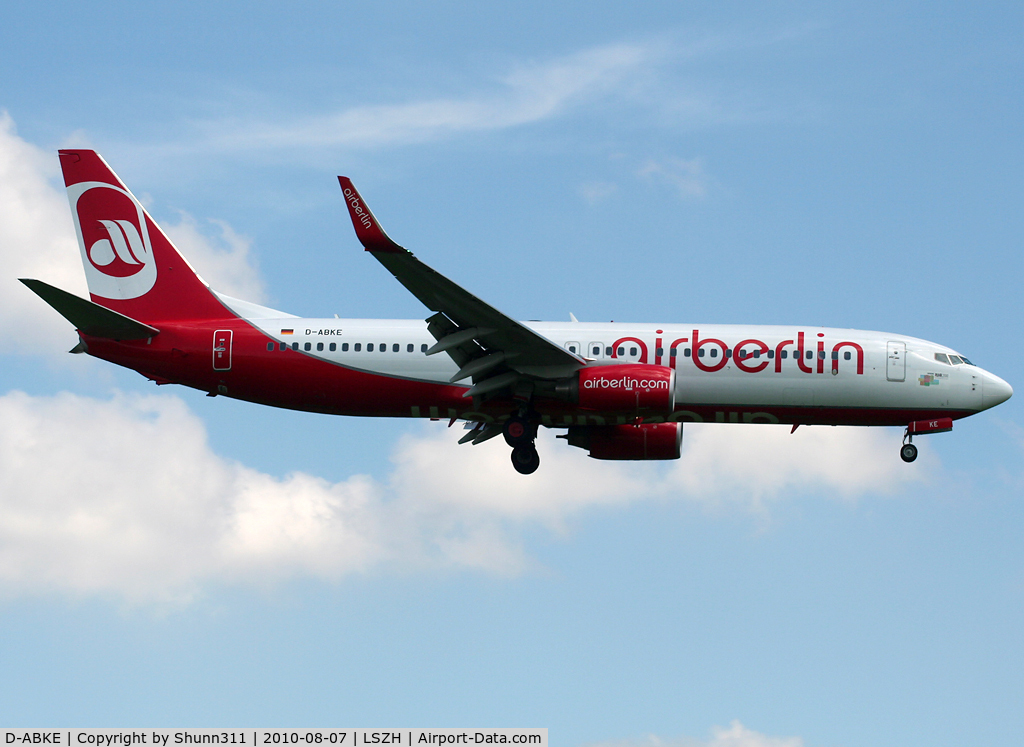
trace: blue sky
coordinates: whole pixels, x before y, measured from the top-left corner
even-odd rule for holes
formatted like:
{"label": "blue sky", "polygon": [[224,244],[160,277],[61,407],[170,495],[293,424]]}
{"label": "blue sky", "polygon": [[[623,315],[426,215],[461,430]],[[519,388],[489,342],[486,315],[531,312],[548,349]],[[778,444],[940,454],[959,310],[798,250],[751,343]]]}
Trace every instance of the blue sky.
{"label": "blue sky", "polygon": [[97,148],[214,287],[300,315],[423,318],[423,307],[357,246],[334,177],[349,174],[392,236],[427,262],[511,315],[524,319],[821,324],[898,332],[950,345],[1019,388],[1024,175],[1024,10],[1005,4],[868,3],[696,4],[525,3],[503,8],[459,3],[293,4],[285,8],[226,2],[143,6],[121,3],[4,7],[0,15],[0,309],[0,720],[8,725],[548,726],[553,744],[748,747],[1001,743],[1024,727],[1023,420],[1020,397],[919,443],[923,456],[912,466],[898,461],[899,430],[687,426],[683,459],[673,464],[602,464],[545,436],[541,471],[528,480],[512,473],[503,444],[458,447],[445,424],[344,419],[278,411],[165,387],[85,356],[68,356],[74,332],[14,279],[33,276],[84,294],[84,282],[54,150],[69,145]]}

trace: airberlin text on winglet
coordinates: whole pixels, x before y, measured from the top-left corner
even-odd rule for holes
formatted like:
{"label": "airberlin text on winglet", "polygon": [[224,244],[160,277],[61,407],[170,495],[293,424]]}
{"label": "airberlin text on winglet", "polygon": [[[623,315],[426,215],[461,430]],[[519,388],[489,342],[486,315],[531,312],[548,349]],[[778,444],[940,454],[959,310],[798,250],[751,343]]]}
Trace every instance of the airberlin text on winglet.
{"label": "airberlin text on winglet", "polygon": [[350,187],[345,187],[343,193],[351,207],[353,214],[357,216],[360,222],[368,229],[373,227],[373,222],[368,212],[363,207],[358,195]]}

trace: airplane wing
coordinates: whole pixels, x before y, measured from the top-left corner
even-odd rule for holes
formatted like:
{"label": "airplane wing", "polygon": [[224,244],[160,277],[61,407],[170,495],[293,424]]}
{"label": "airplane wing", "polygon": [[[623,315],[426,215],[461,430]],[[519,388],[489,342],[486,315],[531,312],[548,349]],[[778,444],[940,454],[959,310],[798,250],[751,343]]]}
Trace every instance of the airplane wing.
{"label": "airplane wing", "polygon": [[476,397],[511,388],[515,393],[522,384],[534,379],[552,379],[567,377],[586,364],[585,360],[507,316],[420,261],[413,254],[390,239],[370,211],[348,177],[338,177],[357,236],[363,246],[411,292],[435,314],[427,319],[428,330],[438,342],[428,350],[427,355],[446,352],[461,369],[451,380],[455,382],[473,377],[474,386],[464,395]]}

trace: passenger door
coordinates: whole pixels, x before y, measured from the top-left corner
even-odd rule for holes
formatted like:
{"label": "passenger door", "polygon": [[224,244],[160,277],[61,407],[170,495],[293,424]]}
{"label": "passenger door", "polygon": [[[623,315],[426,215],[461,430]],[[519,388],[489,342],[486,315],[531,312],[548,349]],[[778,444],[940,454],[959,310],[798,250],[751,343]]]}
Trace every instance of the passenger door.
{"label": "passenger door", "polygon": [[905,380],[906,370],[906,346],[904,342],[890,341],[887,344],[887,356],[886,375],[888,381],[897,381],[901,382]]}
{"label": "passenger door", "polygon": [[213,369],[217,371],[226,371],[231,369],[232,341],[232,330],[218,330],[214,333],[213,344]]}

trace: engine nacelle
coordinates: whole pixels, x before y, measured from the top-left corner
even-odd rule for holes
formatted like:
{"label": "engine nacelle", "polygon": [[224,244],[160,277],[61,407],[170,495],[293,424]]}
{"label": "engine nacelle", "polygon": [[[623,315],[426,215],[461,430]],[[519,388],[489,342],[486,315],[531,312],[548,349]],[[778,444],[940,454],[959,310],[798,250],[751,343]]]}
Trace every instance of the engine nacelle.
{"label": "engine nacelle", "polygon": [[567,437],[569,444],[588,450],[591,458],[606,460],[659,460],[678,459],[681,453],[682,423],[658,423],[654,424],[570,427]]}
{"label": "engine nacelle", "polygon": [[577,379],[572,382],[572,397],[581,408],[599,412],[628,414],[632,415],[647,414],[667,415],[674,410],[676,370],[667,367],[641,364],[622,364],[621,365],[589,366],[579,370]]}

